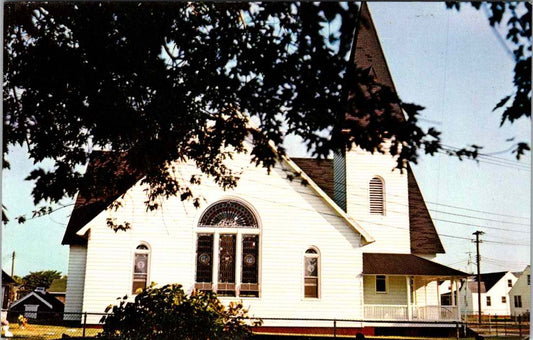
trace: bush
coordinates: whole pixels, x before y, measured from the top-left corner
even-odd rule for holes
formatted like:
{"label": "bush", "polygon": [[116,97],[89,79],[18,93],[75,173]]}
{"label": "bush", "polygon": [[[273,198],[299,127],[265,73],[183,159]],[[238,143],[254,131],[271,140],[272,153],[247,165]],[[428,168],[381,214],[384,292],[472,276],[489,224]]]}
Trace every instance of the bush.
{"label": "bush", "polygon": [[214,293],[194,291],[190,296],[185,293],[181,285],[174,284],[156,288],[150,287],[138,294],[133,302],[127,302],[127,296],[121,299],[119,305],[110,306],[106,309],[106,313],[112,311],[102,318],[103,330],[101,337],[109,339],[209,339],[244,339],[252,336],[251,328],[259,323],[248,323],[247,312],[240,303],[232,303],[226,307],[218,299]]}

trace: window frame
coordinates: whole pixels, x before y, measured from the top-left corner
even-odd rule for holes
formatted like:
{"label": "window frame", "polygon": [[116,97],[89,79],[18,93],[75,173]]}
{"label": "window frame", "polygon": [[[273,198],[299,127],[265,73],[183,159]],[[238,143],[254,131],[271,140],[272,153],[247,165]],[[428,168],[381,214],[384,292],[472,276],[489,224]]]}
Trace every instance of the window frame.
{"label": "window frame", "polygon": [[492,305],[491,296],[486,296],[486,305],[487,307],[491,307]]}
{"label": "window frame", "polygon": [[[385,180],[381,176],[375,175],[368,181],[368,192],[369,214],[376,216],[386,216],[386,201],[385,184]],[[380,202],[380,207],[375,205]],[[381,188],[375,188],[378,184]],[[376,194],[378,196],[376,199]]]}
{"label": "window frame", "polygon": [[[132,283],[132,295],[138,295],[137,291],[140,289],[144,289],[148,287],[150,282],[151,260],[151,256],[152,250],[149,244],[145,241],[137,242],[137,245],[134,250],[132,258],[133,262],[131,279],[132,278],[131,285]],[[144,286],[143,288],[135,288],[135,281],[140,282],[138,278],[136,281],[136,274],[138,274],[136,271],[137,255],[146,255],[146,270]],[[143,250],[141,247],[147,248]]]}
{"label": "window frame", "polygon": [[[317,300],[321,298],[321,254],[319,249],[315,246],[308,246],[304,252],[303,257],[303,267],[302,265],[303,271],[303,298],[306,300]],[[312,285],[306,284],[306,279],[316,279],[316,296],[307,296],[306,287]],[[308,270],[307,265],[307,258],[316,259],[316,276],[306,275]]]}
{"label": "window frame", "polygon": [[[240,200],[233,198],[229,198],[216,201],[207,207],[202,213],[196,224],[196,228],[195,276],[195,289],[205,291],[211,291],[219,294],[220,299],[226,297],[244,299],[249,298],[256,299],[261,297],[261,262],[262,258],[261,253],[261,226],[260,221],[256,212],[250,205]],[[224,222],[220,225],[208,225],[202,224],[203,217],[211,213],[209,209],[219,209],[218,204],[225,204],[230,202],[239,205],[252,215],[255,224],[252,226],[230,225]],[[230,283],[220,282],[220,267],[221,263],[220,252],[220,240],[223,235],[234,235],[235,244],[234,255],[234,283]],[[200,235],[211,235],[212,239],[211,260],[211,283],[197,282],[198,266],[198,240]],[[256,264],[257,270],[257,283],[242,283],[244,270],[243,255],[243,241],[245,236],[257,236]]]}
{"label": "window frame", "polygon": [[521,295],[514,295],[514,307],[517,308],[522,308],[522,302]]}
{"label": "window frame", "polygon": [[506,296],[502,296],[501,298],[501,302],[504,304],[506,304],[507,303]]}
{"label": "window frame", "polygon": [[[375,280],[374,285],[376,295],[377,294],[386,294],[388,293],[389,283],[388,276],[386,275],[375,275]],[[385,288],[384,290],[378,290],[378,277],[381,278],[383,278],[383,281]],[[381,282],[381,279],[380,280]]]}
{"label": "window frame", "polygon": [[509,279],[508,278],[507,283],[508,288],[512,288],[513,284],[511,279]]}

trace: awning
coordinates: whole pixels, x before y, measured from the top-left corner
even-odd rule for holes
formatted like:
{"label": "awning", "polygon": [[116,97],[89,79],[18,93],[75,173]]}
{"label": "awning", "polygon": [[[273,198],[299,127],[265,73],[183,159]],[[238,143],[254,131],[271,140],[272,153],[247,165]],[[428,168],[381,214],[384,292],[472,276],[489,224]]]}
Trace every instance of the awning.
{"label": "awning", "polygon": [[363,275],[401,275],[451,277],[467,277],[469,274],[451,268],[425,259],[415,255],[409,254],[368,253],[363,253]]}

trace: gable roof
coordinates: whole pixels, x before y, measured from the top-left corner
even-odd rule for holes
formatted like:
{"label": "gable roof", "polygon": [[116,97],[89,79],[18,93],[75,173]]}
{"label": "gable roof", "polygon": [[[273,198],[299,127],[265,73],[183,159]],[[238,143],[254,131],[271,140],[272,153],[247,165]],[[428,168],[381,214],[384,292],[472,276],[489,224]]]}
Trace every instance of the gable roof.
{"label": "gable roof", "polygon": [[[141,178],[140,176],[132,176],[129,180],[123,181],[121,185],[110,191],[103,191],[104,194],[99,197],[87,199],[85,194],[87,190],[82,190],[78,193],[74,208],[68,223],[63,239],[62,244],[78,245],[87,243],[85,238],[76,234],[81,230],[94,218],[123,194]],[[296,172],[301,173],[301,177],[308,181],[310,187],[342,218],[343,218],[348,225],[362,236],[367,243],[373,242],[374,238],[366,231],[333,201],[333,193],[327,188],[327,183],[333,175],[332,170],[323,169],[318,171],[314,171],[313,164],[315,160],[308,161],[305,159],[300,159],[300,163],[307,164],[307,169],[317,176],[314,178],[308,175],[306,171],[302,169],[291,159],[284,157],[284,161]],[[111,176],[119,168],[112,168],[113,165],[124,166],[124,161],[107,164],[106,160],[114,156],[114,153],[99,151],[92,157],[88,164],[86,174],[90,176],[93,172],[97,172],[98,168],[104,164],[108,167],[107,172]],[[95,176],[94,183],[98,186],[98,177]],[[330,161],[325,160],[324,164],[330,164]],[[331,195],[325,192],[326,190],[330,191]],[[319,183],[315,183],[315,178]]]}
{"label": "gable roof", "polygon": [[38,301],[51,310],[58,311],[62,311],[64,308],[64,303],[59,300],[51,294],[38,292],[37,291],[33,291],[16,301],[11,304],[10,309],[11,309],[25,301],[31,300],[32,296],[36,301]]}
{"label": "gable roof", "polygon": [[[121,181],[114,181],[113,186],[107,190],[100,190],[99,194],[95,194],[88,188],[81,188],[77,195],[74,207],[67,226],[62,242],[62,244],[79,245],[86,244],[86,239],[78,235],[77,232],[122,195],[142,177],[140,175],[128,174],[127,176],[121,177]],[[124,159],[121,154],[103,151],[93,151],[90,156],[84,178],[90,178],[91,187],[101,187],[106,175],[108,181],[114,180],[114,174],[124,172],[127,167]]]}
{"label": "gable roof", "polygon": [[[411,252],[418,254],[432,254],[445,252],[419,187],[410,167],[407,168],[408,177],[408,190],[410,233]],[[313,179],[330,198],[334,198],[333,160],[330,159],[320,160],[309,158],[291,158],[303,171]]]}
{"label": "gable roof", "polygon": [[[477,281],[468,281],[468,289],[473,293],[478,293],[478,288]],[[481,290],[481,293],[486,293],[487,289],[486,291],[485,283],[483,282],[482,281],[480,286]]]}
{"label": "gable roof", "polygon": [[2,285],[5,285],[12,284],[16,283],[12,277],[8,275],[5,271],[2,270]]}
{"label": "gable roof", "polygon": [[395,275],[436,276],[447,277],[451,276],[462,277],[466,277],[470,274],[468,274],[420,257],[412,254],[377,253],[363,253],[363,275]]}
{"label": "gable roof", "polygon": [[[502,272],[498,272],[481,274],[481,279],[482,283],[484,283],[486,290],[487,291],[488,291],[505,276],[508,272],[504,271]],[[475,276],[473,281],[477,282],[477,276]]]}

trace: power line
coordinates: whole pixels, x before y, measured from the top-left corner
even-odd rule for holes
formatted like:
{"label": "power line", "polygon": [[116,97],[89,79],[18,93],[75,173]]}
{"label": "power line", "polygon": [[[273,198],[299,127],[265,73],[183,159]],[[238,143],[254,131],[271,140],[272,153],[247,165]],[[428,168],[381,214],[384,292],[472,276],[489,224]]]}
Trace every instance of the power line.
{"label": "power line", "polygon": [[486,211],[473,209],[469,208],[440,203],[428,201],[426,201],[426,203],[443,206],[462,210],[477,212],[485,214],[488,214],[498,216],[508,217],[521,219],[525,219],[529,220],[530,218],[529,217],[525,217],[514,215],[503,214]]}
{"label": "power line", "polygon": [[[515,225],[530,226],[530,224],[513,222],[498,220],[491,219],[473,216],[471,215],[460,214],[449,212],[433,209],[428,209],[433,212],[442,213],[451,215],[456,216],[471,218],[474,218],[478,220],[482,220],[502,223]],[[504,230],[506,229],[501,229]]]}

